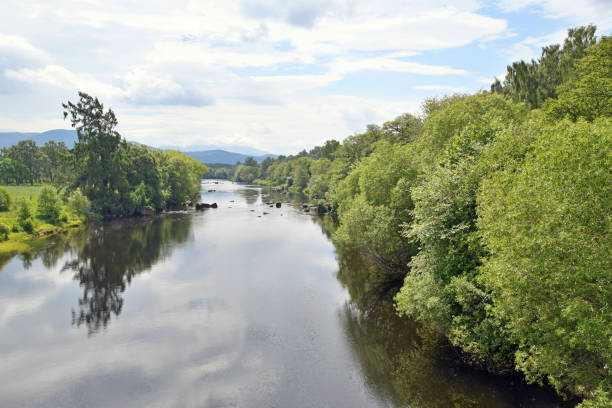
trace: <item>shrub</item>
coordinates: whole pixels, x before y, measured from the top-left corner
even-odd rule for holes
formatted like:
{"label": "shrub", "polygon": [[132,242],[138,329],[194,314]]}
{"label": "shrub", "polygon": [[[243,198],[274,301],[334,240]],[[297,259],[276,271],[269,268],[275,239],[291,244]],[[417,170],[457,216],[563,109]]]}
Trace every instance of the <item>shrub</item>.
{"label": "shrub", "polygon": [[20,226],[25,232],[32,233],[33,229],[32,213],[28,201],[22,201],[18,209],[18,222]]}
{"label": "shrub", "polygon": [[24,231],[31,234],[33,232],[34,228],[33,222],[31,218],[28,218],[20,221],[20,225]]}
{"label": "shrub", "polygon": [[9,227],[5,224],[1,222],[0,223],[0,241],[3,241],[8,239],[9,231],[10,233]]}
{"label": "shrub", "polygon": [[67,203],[69,209],[75,213],[79,215],[85,215],[90,207],[90,202],[86,196],[82,192],[79,188],[77,188],[71,192],[68,198]]}
{"label": "shrub", "polygon": [[11,202],[11,197],[9,193],[6,189],[2,188],[0,188],[0,211],[6,211],[9,209]]}
{"label": "shrub", "polygon": [[41,191],[38,200],[38,214],[42,217],[47,219],[53,222],[57,222],[60,212],[60,202],[56,191],[54,187],[48,186],[44,186]]}

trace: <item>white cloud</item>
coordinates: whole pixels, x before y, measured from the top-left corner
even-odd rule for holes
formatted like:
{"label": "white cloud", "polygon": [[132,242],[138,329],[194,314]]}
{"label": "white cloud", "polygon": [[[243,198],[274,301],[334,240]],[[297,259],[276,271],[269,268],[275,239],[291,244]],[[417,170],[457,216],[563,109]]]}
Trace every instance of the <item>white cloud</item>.
{"label": "white cloud", "polygon": [[10,35],[0,33],[0,69],[12,68],[27,65],[29,66],[36,65],[48,60],[47,55],[42,51],[36,47],[26,38],[22,36]]}
{"label": "white cloud", "polygon": [[3,74],[8,78],[29,83],[40,84],[66,89],[78,90],[108,98],[116,98],[122,94],[122,89],[97,80],[90,75],[84,74],[77,74],[59,65],[48,65],[43,68],[37,69],[24,68],[17,70],[6,69]]}
{"label": "white cloud", "polygon": [[502,10],[508,12],[512,11],[516,12],[527,8],[541,13],[546,17],[555,19],[562,18],[566,18],[580,25],[592,23],[596,24],[600,30],[607,30],[612,28],[612,3],[608,0],[583,0],[579,1],[571,0],[500,0],[499,5]]}
{"label": "white cloud", "polygon": [[[151,144],[186,144],[198,142],[250,145],[274,152],[295,152],[331,137],[341,138],[361,129],[368,123],[382,122],[408,110],[417,109],[419,101],[408,95],[401,101],[381,96],[374,98],[328,95],[324,87],[351,74],[367,71],[383,75],[388,72],[430,77],[466,78],[471,74],[463,67],[450,64],[417,62],[417,58],[428,52],[463,46],[508,35],[507,21],[482,14],[478,0],[457,0],[448,8],[446,0],[432,0],[428,2],[383,0],[376,2],[361,0],[302,1],[270,0],[230,2],[183,0],[174,1],[152,0],[144,7],[136,1],[85,1],[53,0],[32,3],[15,0],[4,0],[11,17],[0,17],[4,34],[0,34],[0,62],[5,54],[11,65],[0,65],[0,128],[16,128],[25,116],[30,131],[37,123],[43,131],[48,125],[61,126],[59,102],[75,96],[79,90],[98,96],[119,115],[120,129],[128,138]],[[8,47],[15,50],[12,54],[3,51]]]}

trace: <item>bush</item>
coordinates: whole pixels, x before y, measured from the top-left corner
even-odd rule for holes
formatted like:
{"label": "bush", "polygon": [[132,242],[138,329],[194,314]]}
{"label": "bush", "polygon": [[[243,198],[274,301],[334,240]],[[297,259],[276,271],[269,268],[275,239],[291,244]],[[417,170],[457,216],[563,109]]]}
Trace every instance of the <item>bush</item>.
{"label": "bush", "polygon": [[21,228],[26,232],[31,233],[33,232],[33,228],[32,213],[29,205],[27,201],[22,201],[18,209],[18,222]]}
{"label": "bush", "polygon": [[60,212],[60,202],[56,191],[54,187],[48,186],[44,186],[41,190],[38,200],[38,215],[51,221],[52,222],[57,222]]}
{"label": "bush", "polygon": [[0,188],[0,211],[7,211],[9,208],[11,204],[11,197],[7,190],[3,188]]}
{"label": "bush", "polygon": [[82,192],[78,187],[69,195],[67,203],[69,209],[75,213],[79,215],[86,215],[90,207],[90,202],[86,196]]}
{"label": "bush", "polygon": [[9,231],[10,233],[9,227],[5,224],[1,222],[0,223],[0,241],[3,241],[8,239]]}
{"label": "bush", "polygon": [[21,220],[20,223],[21,228],[26,232],[31,234],[33,232],[34,228],[33,220],[30,218],[26,218],[28,219]]}

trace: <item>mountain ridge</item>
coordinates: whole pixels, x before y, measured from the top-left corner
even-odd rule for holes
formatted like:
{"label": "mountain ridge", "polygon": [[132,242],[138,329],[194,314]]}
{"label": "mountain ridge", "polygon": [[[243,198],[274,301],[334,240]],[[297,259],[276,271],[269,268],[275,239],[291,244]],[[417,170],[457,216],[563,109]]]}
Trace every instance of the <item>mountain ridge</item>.
{"label": "mountain ridge", "polygon": [[[248,157],[253,157],[256,161],[261,162],[267,157],[277,157],[278,155],[269,153],[253,148],[246,146],[220,146],[199,144],[182,147],[166,145],[158,147],[146,145],[152,149],[163,150],[171,149],[177,150],[206,164],[221,164],[234,165],[238,162],[243,162]],[[75,130],[65,129],[54,129],[42,132],[0,132],[0,148],[12,146],[23,140],[32,139],[39,147],[49,141],[63,142],[70,148],[72,148],[77,138]],[[224,148],[233,147],[236,149],[231,151]],[[140,145],[143,143],[130,142]],[[202,146],[204,149],[197,149]]]}

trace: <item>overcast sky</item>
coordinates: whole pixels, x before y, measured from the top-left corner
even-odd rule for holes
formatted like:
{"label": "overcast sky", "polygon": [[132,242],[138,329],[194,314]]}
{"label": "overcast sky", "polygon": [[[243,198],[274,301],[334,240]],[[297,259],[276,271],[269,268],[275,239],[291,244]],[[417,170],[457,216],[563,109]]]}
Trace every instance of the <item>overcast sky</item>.
{"label": "overcast sky", "polygon": [[249,0],[221,1],[103,0],[57,1],[2,0],[0,19],[0,131],[39,131],[70,127],[62,118],[61,102],[76,100],[78,90],[97,96],[117,113],[120,133],[128,139],[152,145],[185,145],[196,144],[245,145],[276,153],[294,153],[332,138],[340,139],[363,130],[368,123],[380,124],[404,112],[417,113],[424,97],[487,89],[495,76],[502,75],[508,62],[539,55],[540,46],[563,40],[567,28],[591,23],[598,24],[598,35],[612,33],[612,0],[502,0],[498,1],[456,0],[401,1],[395,0]]}

